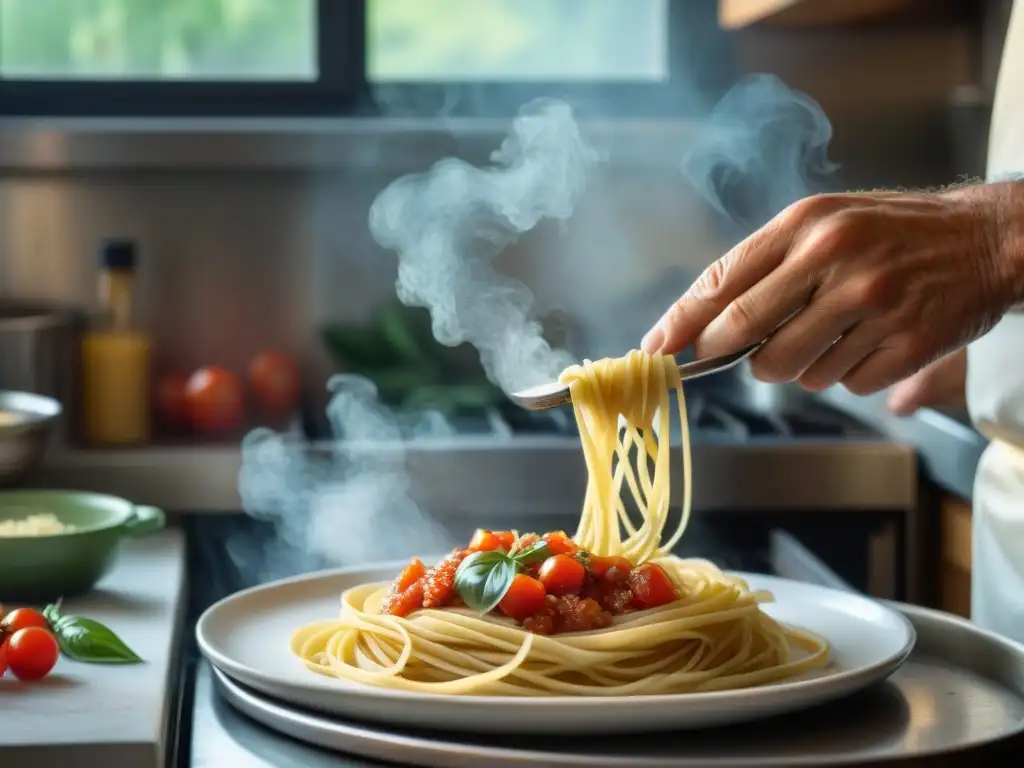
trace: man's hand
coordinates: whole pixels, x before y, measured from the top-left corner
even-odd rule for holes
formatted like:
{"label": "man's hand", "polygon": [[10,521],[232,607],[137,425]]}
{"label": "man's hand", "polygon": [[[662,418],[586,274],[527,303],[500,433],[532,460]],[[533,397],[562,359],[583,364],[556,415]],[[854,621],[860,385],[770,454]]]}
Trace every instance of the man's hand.
{"label": "man's hand", "polygon": [[765,381],[798,381],[815,392],[841,382],[858,395],[875,392],[909,376],[939,357],[963,346],[992,327],[1011,306],[1024,299],[1024,184],[1005,183],[963,188],[940,194],[884,193],[821,195],[796,202],[710,267],[669,310],[643,341],[645,351],[673,354],[693,342],[699,357],[728,353],[773,335],[752,360],[753,373]]}
{"label": "man's hand", "polygon": [[921,407],[965,407],[966,401],[967,349],[963,348],[941,358],[918,372],[909,378],[894,385],[888,395],[887,406],[895,414],[901,416],[910,416]]}

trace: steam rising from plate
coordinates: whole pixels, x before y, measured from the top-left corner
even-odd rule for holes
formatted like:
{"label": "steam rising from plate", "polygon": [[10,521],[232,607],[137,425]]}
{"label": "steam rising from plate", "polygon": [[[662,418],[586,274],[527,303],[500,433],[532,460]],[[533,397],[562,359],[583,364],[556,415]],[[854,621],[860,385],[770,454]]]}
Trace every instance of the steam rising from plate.
{"label": "steam rising from plate", "polygon": [[[459,159],[443,159],[426,172],[399,178],[382,191],[370,208],[370,230],[380,245],[398,254],[397,294],[403,303],[430,309],[434,337],[447,346],[468,342],[476,347],[489,378],[509,393],[554,380],[575,358],[545,341],[528,286],[495,270],[493,261],[500,252],[544,219],[567,220],[585,191],[590,170],[598,160],[566,103],[540,99],[525,106],[513,122],[510,134],[481,169]],[[243,441],[239,491],[248,515],[273,523],[276,533],[256,576],[266,578],[337,563],[353,564],[444,551],[454,540],[416,501],[406,465],[408,445],[450,436],[452,431],[439,414],[396,414],[380,404],[374,384],[356,375],[333,378],[328,413],[333,440],[313,446],[298,438],[257,429]],[[834,169],[825,155],[832,128],[816,103],[770,76],[742,80],[714,109],[683,154],[683,172],[715,209],[746,230],[757,226],[793,200],[823,187],[823,178]],[[594,259],[620,258],[623,254],[595,253]]]}
{"label": "steam rising from plate", "polygon": [[[531,314],[533,299],[525,284],[497,273],[491,262],[505,247],[546,218],[567,220],[586,185],[586,173],[598,157],[584,140],[568,106],[556,101],[537,101],[526,106],[514,122],[509,136],[492,156],[493,165],[481,169],[456,159],[443,160],[425,173],[400,178],[383,191],[370,209],[370,228],[380,244],[399,252],[397,293],[403,302],[430,309],[433,333],[440,342],[453,346],[468,341],[478,348],[487,375],[507,391],[554,378],[575,359],[545,342],[540,324]],[[438,413],[410,414],[393,412],[380,403],[373,383],[356,375],[334,377],[328,415],[334,440],[318,450],[268,430],[256,430],[244,440],[239,486],[244,508],[250,516],[273,522],[277,533],[258,578],[337,563],[351,564],[440,552],[454,546],[451,537],[416,504],[405,464],[408,440],[425,441],[452,434],[450,427]]]}

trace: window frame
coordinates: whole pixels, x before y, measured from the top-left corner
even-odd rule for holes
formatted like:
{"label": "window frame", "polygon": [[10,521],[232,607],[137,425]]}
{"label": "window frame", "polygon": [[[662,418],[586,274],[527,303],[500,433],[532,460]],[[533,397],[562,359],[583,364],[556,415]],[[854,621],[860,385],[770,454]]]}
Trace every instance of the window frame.
{"label": "window frame", "polygon": [[374,89],[377,108],[398,116],[492,117],[501,118],[512,116],[529,100],[544,97],[561,98],[571,103],[581,116],[593,118],[656,118],[685,117],[706,113],[735,80],[731,35],[718,25],[718,0],[667,0],[667,29],[668,77],[660,81],[542,81],[520,82],[506,81],[438,82],[420,81],[369,86]]}
{"label": "window frame", "polygon": [[0,117],[290,117],[350,114],[357,112],[365,101],[365,9],[362,1],[316,0],[317,79],[308,81],[288,80],[233,81],[229,80],[175,81],[144,79],[95,80],[77,79],[0,78]]}
{"label": "window frame", "polygon": [[586,117],[683,117],[707,108],[733,79],[727,36],[717,25],[717,0],[668,0],[668,78],[658,82],[624,81],[598,82],[481,82],[464,83],[424,82],[373,84],[367,82],[366,0],[316,0],[318,79],[311,81],[209,81],[0,79],[0,118],[34,117],[127,118],[163,117],[168,118],[238,117],[255,118],[395,116],[406,117],[469,117],[502,118],[512,115],[527,101],[544,96],[567,99]]}

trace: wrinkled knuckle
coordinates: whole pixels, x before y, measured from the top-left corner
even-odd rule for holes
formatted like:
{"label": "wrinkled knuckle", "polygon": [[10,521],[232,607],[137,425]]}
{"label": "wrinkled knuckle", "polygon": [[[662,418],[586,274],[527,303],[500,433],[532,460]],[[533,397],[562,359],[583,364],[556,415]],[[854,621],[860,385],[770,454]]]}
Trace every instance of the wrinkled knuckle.
{"label": "wrinkled knuckle", "polygon": [[734,333],[740,336],[746,336],[757,328],[758,316],[757,309],[746,295],[730,303],[722,314],[723,320],[727,326],[732,329]]}
{"label": "wrinkled knuckle", "polygon": [[722,258],[710,265],[700,276],[690,289],[688,293],[690,297],[700,300],[714,300],[721,291],[725,282],[729,266],[729,258]]}
{"label": "wrinkled knuckle", "polygon": [[809,249],[825,253],[832,253],[848,250],[857,246],[863,230],[863,219],[858,211],[849,210],[840,212],[827,216],[812,227],[806,238],[806,244]]}
{"label": "wrinkled knuckle", "polygon": [[857,277],[848,281],[844,288],[847,303],[851,306],[856,308],[879,311],[889,308],[893,294],[892,290],[887,280],[878,275],[871,274]]}
{"label": "wrinkled knuckle", "polygon": [[834,210],[834,200],[828,195],[819,194],[806,197],[796,201],[783,210],[781,217],[784,221],[797,227],[803,226],[809,222],[828,216]]}

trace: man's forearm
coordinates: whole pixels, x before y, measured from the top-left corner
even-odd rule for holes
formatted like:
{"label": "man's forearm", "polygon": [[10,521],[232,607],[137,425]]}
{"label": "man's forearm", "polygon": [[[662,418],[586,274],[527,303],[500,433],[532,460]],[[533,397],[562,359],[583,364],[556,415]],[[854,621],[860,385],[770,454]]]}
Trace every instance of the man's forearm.
{"label": "man's forearm", "polygon": [[991,184],[996,200],[997,217],[996,228],[997,246],[1001,261],[1005,266],[1010,305],[1019,305],[1024,303],[1024,180],[1016,180]]}
{"label": "man's forearm", "polygon": [[958,188],[943,194],[977,203],[978,218],[978,230],[975,238],[979,249],[992,254],[998,267],[992,278],[991,293],[1006,307],[1024,304],[1024,180],[1009,180]]}

